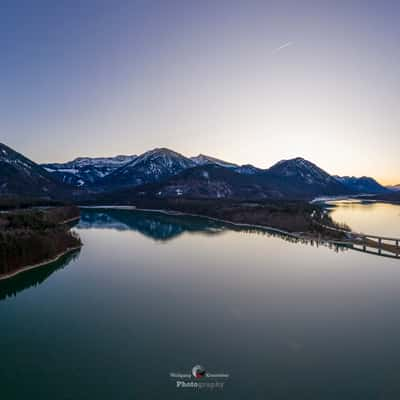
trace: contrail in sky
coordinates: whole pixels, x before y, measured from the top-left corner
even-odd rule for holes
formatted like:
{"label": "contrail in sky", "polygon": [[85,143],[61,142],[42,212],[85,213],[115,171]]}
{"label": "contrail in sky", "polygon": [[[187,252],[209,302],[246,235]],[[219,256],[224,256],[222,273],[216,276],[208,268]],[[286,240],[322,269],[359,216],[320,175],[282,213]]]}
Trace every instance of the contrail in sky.
{"label": "contrail in sky", "polygon": [[294,43],[292,42],[288,42],[276,48],[272,51],[272,54],[274,54],[280,51],[285,48],[293,45]]}

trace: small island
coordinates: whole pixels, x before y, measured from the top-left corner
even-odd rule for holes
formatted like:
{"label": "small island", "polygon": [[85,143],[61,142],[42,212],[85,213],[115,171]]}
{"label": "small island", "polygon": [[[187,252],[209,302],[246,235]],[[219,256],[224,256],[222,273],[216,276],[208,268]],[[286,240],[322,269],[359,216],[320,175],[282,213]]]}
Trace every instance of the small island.
{"label": "small island", "polygon": [[61,206],[63,207],[34,208],[1,212],[0,217],[0,280],[12,277],[23,271],[41,266],[58,259],[68,253],[81,247],[82,245],[80,238],[70,229],[72,224],[80,218],[79,208],[75,206]]}

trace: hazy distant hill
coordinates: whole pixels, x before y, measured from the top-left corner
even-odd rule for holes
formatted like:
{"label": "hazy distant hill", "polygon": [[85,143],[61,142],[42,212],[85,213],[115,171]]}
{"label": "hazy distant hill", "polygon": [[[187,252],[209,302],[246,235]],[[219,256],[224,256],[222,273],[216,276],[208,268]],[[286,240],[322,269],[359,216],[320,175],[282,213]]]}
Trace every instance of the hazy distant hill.
{"label": "hazy distant hill", "polygon": [[387,189],[394,191],[400,191],[400,184],[396,184],[398,185],[387,186]]}
{"label": "hazy distant hill", "polygon": [[353,176],[352,178],[347,176],[343,177],[335,176],[335,178],[348,187],[358,193],[363,194],[371,194],[384,193],[388,191],[388,189],[380,184],[374,179],[370,177],[362,177],[358,178]]}

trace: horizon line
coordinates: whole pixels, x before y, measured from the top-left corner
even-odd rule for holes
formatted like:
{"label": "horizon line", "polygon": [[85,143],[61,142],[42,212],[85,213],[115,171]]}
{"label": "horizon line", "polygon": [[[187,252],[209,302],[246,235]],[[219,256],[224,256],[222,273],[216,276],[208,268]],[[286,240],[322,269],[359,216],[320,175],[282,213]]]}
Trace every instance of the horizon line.
{"label": "horizon line", "polygon": [[[400,178],[396,181],[389,181],[385,179],[380,179],[373,176],[364,175],[358,176],[350,174],[341,175],[334,173],[327,172],[326,168],[321,168],[317,163],[306,158],[299,156],[294,156],[292,157],[279,159],[268,167],[264,168],[258,166],[250,162],[244,163],[239,163],[232,161],[228,161],[224,159],[219,157],[206,154],[202,152],[197,153],[196,155],[190,156],[185,155],[183,152],[177,151],[165,146],[157,146],[138,154],[120,154],[97,156],[78,156],[68,160],[64,161],[37,162],[32,159],[32,161],[40,165],[49,164],[63,164],[74,161],[78,159],[87,158],[91,159],[102,158],[114,158],[120,156],[140,156],[148,152],[156,150],[166,150],[177,153],[187,158],[192,158],[197,157],[201,155],[215,159],[226,163],[235,164],[239,166],[250,165],[262,170],[266,170],[270,168],[276,164],[282,161],[287,161],[295,159],[302,159],[312,163],[326,172],[332,176],[339,176],[344,177],[344,176],[360,178],[365,177],[369,177],[374,179],[380,184],[385,187],[392,186],[396,186],[400,184]],[[5,143],[0,142],[2,144],[13,149]],[[18,152],[18,150],[13,150]]]}

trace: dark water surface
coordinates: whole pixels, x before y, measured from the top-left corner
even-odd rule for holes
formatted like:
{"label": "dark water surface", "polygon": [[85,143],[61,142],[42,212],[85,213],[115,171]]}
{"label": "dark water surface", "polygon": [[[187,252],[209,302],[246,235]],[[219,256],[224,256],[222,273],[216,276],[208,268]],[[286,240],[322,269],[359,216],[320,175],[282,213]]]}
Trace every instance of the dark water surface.
{"label": "dark water surface", "polygon": [[[179,398],[268,399],[400,399],[400,261],[347,250],[341,251],[292,242],[263,234],[234,231],[200,219],[171,217],[154,214],[119,210],[85,210],[77,230],[85,244],[81,251],[50,266],[28,272],[14,279],[0,283],[0,399],[174,399]],[[210,372],[231,374],[223,391],[196,391],[192,389],[175,389],[176,380],[169,377],[170,372],[189,372],[195,364],[201,364]]]}

